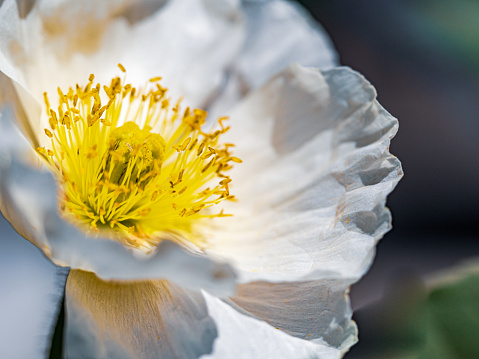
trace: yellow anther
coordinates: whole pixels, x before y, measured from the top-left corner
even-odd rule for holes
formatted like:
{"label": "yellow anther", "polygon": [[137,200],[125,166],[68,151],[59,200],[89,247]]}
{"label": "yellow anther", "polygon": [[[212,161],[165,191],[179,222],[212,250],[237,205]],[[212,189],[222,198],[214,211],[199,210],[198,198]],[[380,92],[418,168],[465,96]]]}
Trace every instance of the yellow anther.
{"label": "yellow anther", "polygon": [[72,100],[73,98],[73,89],[70,87],[68,92],[66,96],[68,98],[66,99]]}
{"label": "yellow anther", "polygon": [[219,182],[221,183],[218,184],[222,185],[226,185],[231,182],[233,181],[229,178],[228,178],[226,179],[225,179]]}
{"label": "yellow anther", "polygon": [[58,94],[60,98],[60,102],[63,102],[65,96],[64,95],[60,87],[58,87],[57,90]]}
{"label": "yellow anther", "polygon": [[191,137],[189,137],[185,139],[181,145],[177,146],[173,146],[173,148],[177,150],[179,152],[185,151],[187,148],[191,140]]}
{"label": "yellow anther", "polygon": [[[210,131],[203,130],[202,126],[206,121],[207,112],[200,109],[180,108],[180,101],[175,102],[172,109],[165,88],[159,84],[160,77],[152,77],[145,87],[135,88],[122,82],[120,77],[114,77],[109,85],[92,84],[95,76],[91,75],[86,86],[76,85],[65,93],[58,88],[59,104],[57,112],[51,109],[48,97],[43,95],[51,129],[44,130],[51,143],[52,148],[38,147],[37,151],[56,174],[64,193],[59,207],[64,215],[80,226],[85,225],[95,231],[108,233],[128,245],[151,249],[166,236],[175,238],[179,234],[199,245],[200,241],[194,228],[200,219],[225,216],[222,212],[213,211],[212,207],[224,200],[232,200],[229,190],[230,178],[223,173],[232,168],[229,163],[242,161],[231,155],[228,149],[234,144],[220,144],[221,135],[225,130],[223,123],[227,118],[220,118],[216,127]],[[207,187],[210,182],[220,184]],[[119,63],[120,70],[124,72],[124,67]],[[102,105],[102,98],[108,102]]]}
{"label": "yellow anther", "polygon": [[208,152],[206,153],[199,158],[203,159],[207,159],[213,155],[215,154],[212,152]]}
{"label": "yellow anther", "polygon": [[207,115],[207,111],[205,111],[201,109],[194,109],[194,114],[199,118],[203,120],[206,119]]}
{"label": "yellow anther", "polygon": [[112,93],[109,87],[105,85],[104,84],[103,88],[108,97],[111,97],[112,95]]}
{"label": "yellow anther", "polygon": [[43,93],[44,99],[44,101],[46,106],[47,116],[50,112],[50,105],[47,94],[46,92]]}
{"label": "yellow anther", "polygon": [[118,63],[118,66],[120,70],[124,73],[126,72],[126,70],[124,66],[120,63]]}
{"label": "yellow anther", "polygon": [[197,156],[200,156],[202,153],[205,147],[205,142],[202,142],[199,147],[197,152]]}
{"label": "yellow anther", "polygon": [[210,168],[214,161],[214,158],[209,162],[207,164],[201,171],[203,173],[205,172]]}
{"label": "yellow anther", "polygon": [[50,138],[53,138],[53,136],[52,132],[45,128],[44,131],[46,135]]}

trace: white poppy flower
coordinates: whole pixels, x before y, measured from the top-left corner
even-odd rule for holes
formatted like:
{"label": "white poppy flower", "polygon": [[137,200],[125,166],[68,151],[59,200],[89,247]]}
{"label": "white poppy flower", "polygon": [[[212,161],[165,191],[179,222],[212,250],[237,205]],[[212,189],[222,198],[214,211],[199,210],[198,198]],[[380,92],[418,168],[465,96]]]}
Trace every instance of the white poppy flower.
{"label": "white poppy flower", "polygon": [[[267,358],[340,358],[358,338],[347,295],[349,286],[366,273],[374,255],[375,245],[392,224],[384,202],[403,174],[398,160],[389,153],[389,144],[397,129],[397,121],[378,104],[374,88],[359,74],[346,67],[334,68],[336,57],[320,28],[306,21],[300,9],[284,1],[242,2],[219,0],[182,0],[165,2],[113,1],[38,1],[20,17],[15,0],[6,0],[0,8],[0,66],[4,107],[0,123],[0,204],[4,215],[21,235],[36,245],[56,265],[72,267],[66,286],[65,350],[67,358]],[[180,95],[190,108],[207,108],[213,116],[229,115],[229,121],[209,122],[200,128],[205,112],[173,108]],[[126,86],[128,82],[138,89],[158,74],[163,77],[157,88],[155,78],[148,86],[155,88],[143,99]],[[98,82],[108,86],[104,92],[93,90]],[[325,71],[290,64],[293,60]],[[126,81],[119,68],[127,68]],[[162,86],[168,86],[168,102]]]}

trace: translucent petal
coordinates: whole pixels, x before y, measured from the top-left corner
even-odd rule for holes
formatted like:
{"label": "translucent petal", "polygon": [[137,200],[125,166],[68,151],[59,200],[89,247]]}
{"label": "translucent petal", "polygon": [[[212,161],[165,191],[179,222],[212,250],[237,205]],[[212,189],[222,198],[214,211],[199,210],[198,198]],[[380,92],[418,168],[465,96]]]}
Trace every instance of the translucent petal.
{"label": "translucent petal", "polygon": [[203,356],[202,359],[231,359],[269,358],[328,359],[339,358],[342,356],[340,350],[334,348],[319,340],[315,343],[299,339],[286,334],[281,330],[271,326],[264,322],[240,313],[222,301],[205,293],[206,304],[207,303],[210,316],[215,320],[218,332],[218,338],[214,346],[214,350],[212,354]]}
{"label": "translucent petal", "polygon": [[357,329],[355,324],[351,319],[352,313],[349,303],[348,294],[348,280],[329,280],[306,282],[293,282],[277,283],[257,282],[240,285],[236,295],[231,298],[232,302],[239,311],[263,321],[295,337],[314,342],[323,342],[342,351],[347,351],[357,340]]}
{"label": "translucent petal", "polygon": [[234,181],[231,191],[240,199],[226,210],[236,215],[229,220],[218,222],[218,226],[224,225],[223,230],[212,231],[209,253],[227,258],[241,271],[240,280],[245,282],[258,280],[283,281],[348,278],[353,282],[362,276],[370,265],[376,243],[390,227],[390,216],[384,201],[402,176],[400,162],[388,152],[390,140],[397,131],[397,120],[384,110],[375,99],[375,89],[359,74],[347,68],[338,68],[323,72],[294,65],[273,78],[263,88],[249,96],[232,114],[230,139],[237,145],[235,154],[246,161],[233,170],[232,177]]}
{"label": "translucent petal", "polygon": [[240,75],[243,81],[247,83],[251,88],[257,88],[268,80],[272,76],[282,70],[291,63],[299,62],[302,66],[310,66],[326,70],[338,65],[337,55],[330,40],[323,29],[305,10],[295,3],[286,1],[271,0],[273,1],[245,1],[243,8],[246,15],[248,35],[240,56],[235,60],[235,69]]}
{"label": "translucent petal", "polygon": [[[54,98],[58,87],[64,88],[86,83],[90,74],[94,73],[98,82],[109,83],[112,77],[122,74],[116,65],[121,62],[127,69],[128,81],[137,86],[142,85],[151,77],[162,76],[174,99],[183,96],[189,105],[201,107],[208,102],[222,82],[227,68],[239,50],[243,40],[244,26],[241,13],[235,2],[185,0],[168,2],[157,11],[139,21],[132,23],[125,17],[132,4],[123,0],[109,2],[85,1],[38,1],[25,19],[20,19],[15,0],[7,0],[0,6],[0,70],[13,80],[19,88],[37,102],[36,107],[43,102],[43,92],[48,92]],[[30,111],[28,115],[34,129],[38,132],[46,127],[47,119],[41,117],[39,111]],[[20,96],[25,108],[31,107],[31,99]]]}
{"label": "translucent petal", "polygon": [[211,109],[212,113],[223,115],[246,94],[262,85],[271,77],[292,63],[298,63],[304,66],[309,66],[325,70],[339,65],[338,57],[330,40],[322,27],[300,6],[293,1],[271,0],[261,1],[247,0],[242,2],[242,8],[245,14],[247,35],[243,47],[230,68],[228,79],[221,94],[214,103]]}
{"label": "translucent petal", "polygon": [[205,301],[201,293],[188,291],[166,281],[138,281],[130,283],[105,282],[97,278],[94,274],[81,271],[72,271],[68,278],[66,289],[66,314],[65,353],[68,358],[116,358],[121,359],[145,358],[198,358],[200,355],[210,353],[217,335],[216,325],[209,316]]}

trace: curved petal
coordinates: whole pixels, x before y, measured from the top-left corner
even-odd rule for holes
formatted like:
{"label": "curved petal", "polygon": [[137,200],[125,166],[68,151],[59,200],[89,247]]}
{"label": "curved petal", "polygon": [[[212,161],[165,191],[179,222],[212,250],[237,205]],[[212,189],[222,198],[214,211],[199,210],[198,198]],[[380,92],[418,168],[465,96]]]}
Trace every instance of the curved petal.
{"label": "curved petal", "polygon": [[63,296],[65,282],[68,271],[63,268],[56,267],[28,242],[19,238],[20,236],[0,214],[0,286],[1,290],[0,299],[0,358],[33,358],[42,357],[50,348],[52,336],[55,328],[55,321]]}
{"label": "curved petal", "polygon": [[[233,2],[198,0],[171,1],[149,16],[135,23],[130,23],[124,16],[132,2],[121,0],[108,2],[86,1],[38,1],[25,19],[20,19],[15,0],[7,0],[0,6],[0,70],[13,80],[39,103],[43,103],[43,92],[47,92],[54,98],[58,87],[66,88],[87,82],[90,73],[94,73],[98,81],[109,83],[112,78],[121,74],[116,64],[121,63],[127,68],[128,81],[141,86],[151,77],[161,75],[173,98],[183,96],[189,105],[200,106],[206,103],[222,82],[226,69],[237,53],[243,40],[243,22],[240,10]],[[39,122],[47,124],[46,115],[43,119],[36,113],[29,116],[34,128],[43,129]]]}
{"label": "curved petal", "polygon": [[257,282],[240,285],[236,295],[230,299],[235,307],[244,313],[264,321],[292,336],[314,342],[324,342],[333,347],[345,352],[357,341],[357,329],[355,324],[351,319],[352,314],[347,293],[349,292],[348,280],[323,280],[323,281],[280,283]]}
{"label": "curved petal", "polygon": [[325,70],[329,69],[338,65],[337,55],[329,38],[322,27],[312,19],[305,9],[301,8],[298,4],[288,1],[277,0],[265,1],[255,1],[247,0],[242,3],[247,22],[247,39],[239,57],[235,61],[234,68],[245,83],[251,88],[257,88],[263,84],[272,76],[292,63],[299,63],[304,66],[310,66]]}
{"label": "curved petal", "polygon": [[[14,62],[12,57],[18,56],[20,64],[24,62],[23,56],[19,47],[19,42],[23,35],[23,26],[18,14],[16,1],[6,1],[0,5],[0,70],[2,73],[0,76],[0,99],[3,104],[7,103],[14,110],[17,120],[25,134],[34,146],[38,146],[38,140],[37,136],[40,116],[40,106],[37,101],[25,90],[23,76],[22,72]],[[37,117],[36,123],[29,120]]]}
{"label": "curved petal", "polygon": [[242,97],[249,92],[260,87],[271,77],[292,63],[298,63],[304,66],[309,66],[325,70],[339,65],[337,54],[328,36],[323,29],[311,16],[308,12],[295,2],[279,0],[243,0],[242,7],[246,17],[247,31],[246,40],[240,52],[230,70],[228,80],[222,93],[215,102],[212,109],[213,113],[228,114],[228,110]]}
{"label": "curved petal", "polygon": [[171,358],[192,359],[211,352],[217,333],[215,323],[209,316],[206,304],[201,293],[187,291],[166,281],[148,281],[127,283],[105,282],[91,273],[76,270],[71,272],[67,280],[66,295],[65,355],[68,359],[85,358],[115,358],[122,359],[145,358]]}
{"label": "curved petal", "polygon": [[266,323],[240,313],[222,301],[205,293],[204,294],[210,315],[216,322],[218,333],[218,338],[214,346],[214,350],[212,354],[203,356],[202,359],[239,359],[264,358],[331,359],[341,358],[342,354],[340,350],[333,348],[327,344],[318,339],[315,343],[290,336],[279,329],[271,326]]}
{"label": "curved petal", "polygon": [[232,114],[229,141],[236,144],[235,154],[246,161],[234,169],[232,191],[239,200],[225,210],[235,216],[217,223],[218,227],[224,225],[224,229],[212,231],[209,252],[231,260],[240,271],[240,281],[284,281],[347,278],[353,283],[367,270],[373,257],[375,244],[390,227],[390,214],[385,205],[386,196],[392,191],[403,174],[399,161],[389,153],[389,142],[398,129],[397,120],[384,110],[375,99],[375,90],[361,75],[347,68],[337,68],[323,73],[295,65],[278,74],[260,90],[250,95]]}
{"label": "curved petal", "polygon": [[[206,288],[218,295],[232,294],[235,286],[235,275],[229,266],[186,251],[174,243],[166,241],[159,245],[155,252],[147,256],[136,253],[109,239],[90,237],[61,218],[58,212],[57,188],[53,174],[49,171],[38,170],[19,161],[22,152],[18,147],[22,142],[26,145],[20,148],[30,152],[29,145],[4,114],[0,119],[0,182],[0,205],[2,212],[19,233],[42,250],[55,264],[93,272],[105,279],[158,279],[167,278],[187,288],[199,289]],[[8,145],[14,142],[17,147]]]}

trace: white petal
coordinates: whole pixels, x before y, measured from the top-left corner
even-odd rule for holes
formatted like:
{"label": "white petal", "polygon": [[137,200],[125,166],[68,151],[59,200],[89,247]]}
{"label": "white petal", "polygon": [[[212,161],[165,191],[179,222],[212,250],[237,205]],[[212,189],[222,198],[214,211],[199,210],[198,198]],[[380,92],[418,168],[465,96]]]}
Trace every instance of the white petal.
{"label": "white petal", "polygon": [[72,271],[67,279],[66,296],[65,352],[68,359],[87,358],[100,359],[104,358],[127,359],[140,358],[145,359],[152,358],[196,358],[203,354],[210,353],[217,335],[215,323],[209,316],[207,306],[201,293],[187,291],[166,281],[151,282],[147,281],[120,284],[116,282],[109,283],[100,280],[93,274],[80,271]]}
{"label": "white petal", "polygon": [[304,66],[312,66],[324,70],[329,69],[338,65],[337,55],[330,40],[322,28],[305,10],[295,3],[281,0],[273,0],[271,1],[245,1],[243,8],[246,15],[248,27],[248,35],[245,46],[235,64],[235,69],[243,80],[252,88],[257,88],[263,84],[272,76],[292,63],[299,63]]}
{"label": "white petal", "polygon": [[267,358],[284,358],[311,359],[315,358],[328,359],[339,358],[342,356],[340,350],[331,347],[324,343],[318,342],[314,343],[299,339],[288,335],[282,331],[254,318],[241,314],[220,300],[205,293],[205,298],[207,303],[210,316],[215,320],[219,336],[214,346],[214,350],[212,354],[203,356],[202,359],[236,359]]}
{"label": "white petal", "polygon": [[349,291],[348,280],[322,280],[324,281],[281,283],[274,284],[265,282],[257,282],[240,285],[236,294],[231,300],[244,313],[264,321],[274,327],[278,328],[292,336],[317,343],[323,342],[344,352],[357,341],[357,329],[355,324],[351,319],[352,313],[347,295]]}
{"label": "white petal", "polygon": [[188,252],[171,242],[162,242],[154,253],[146,257],[131,251],[115,241],[108,239],[90,237],[61,218],[58,212],[58,191],[53,174],[47,170],[38,170],[19,161],[18,155],[11,146],[1,146],[9,141],[22,143],[21,133],[15,129],[4,113],[0,120],[0,181],[0,204],[2,212],[20,234],[41,249],[55,264],[90,271],[105,279],[154,279],[167,278],[187,288],[199,289],[206,288],[218,295],[232,294],[234,287],[235,275],[227,265]]}
{"label": "white petal", "polygon": [[246,0],[242,3],[246,18],[247,26],[247,35],[245,43],[230,70],[230,75],[221,96],[216,100],[212,110],[213,114],[225,115],[230,108],[242,97],[250,91],[260,87],[271,77],[292,63],[298,63],[304,66],[309,66],[325,70],[339,65],[338,57],[328,36],[320,25],[296,2],[279,0],[253,1]]}
{"label": "white petal", "polygon": [[[238,6],[233,2],[186,0],[169,2],[156,12],[136,23],[130,24],[123,14],[131,3],[123,0],[109,2],[85,1],[39,1],[25,19],[20,19],[15,0],[6,0],[0,8],[0,70],[13,80],[38,103],[36,107],[43,103],[43,92],[47,91],[54,105],[58,86],[64,89],[87,82],[89,74],[94,73],[97,81],[108,85],[112,77],[122,74],[116,65],[120,62],[127,68],[127,80],[135,85],[142,85],[151,77],[162,76],[174,99],[183,96],[189,105],[201,106],[208,102],[222,82],[226,69],[233,60],[243,41],[243,20]],[[43,130],[47,123],[45,116],[42,120],[38,112],[28,114],[34,128]],[[25,108],[29,109],[30,103],[24,103]]]}
{"label": "white petal", "polygon": [[362,276],[369,266],[373,257],[375,244],[390,227],[390,213],[385,207],[385,198],[393,189],[402,175],[399,161],[388,152],[390,140],[397,131],[397,120],[384,110],[375,99],[375,90],[362,76],[345,67],[323,72],[294,65],[275,77],[260,90],[250,95],[232,114],[229,141],[236,144],[235,154],[245,162],[236,166],[232,173],[233,185],[231,191],[240,200],[225,210],[235,216],[217,223],[225,229],[212,231],[210,252],[232,261],[241,272],[241,280],[246,282],[258,280],[281,281],[348,278],[353,282]]}
{"label": "white petal", "polygon": [[0,216],[0,348],[0,358],[42,358],[49,350],[58,312],[62,300],[67,271],[57,268],[48,260],[32,245],[20,237],[4,218]]}
{"label": "white petal", "polygon": [[[33,145],[37,146],[38,142],[37,133],[39,133],[40,111],[40,106],[37,101],[29,92],[25,90],[25,83],[24,76],[19,66],[25,63],[28,59],[21,49],[20,42],[24,34],[24,27],[19,17],[15,0],[6,0],[0,7],[0,71],[3,72],[0,76],[0,82],[2,98],[1,99],[2,103],[8,103],[15,111],[15,115],[20,126]],[[18,63],[13,62],[13,57],[18,57]],[[36,117],[37,121],[30,121]],[[17,96],[16,91],[21,96]]]}

